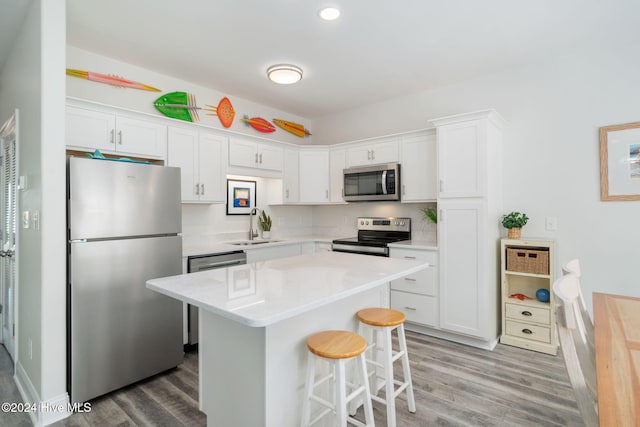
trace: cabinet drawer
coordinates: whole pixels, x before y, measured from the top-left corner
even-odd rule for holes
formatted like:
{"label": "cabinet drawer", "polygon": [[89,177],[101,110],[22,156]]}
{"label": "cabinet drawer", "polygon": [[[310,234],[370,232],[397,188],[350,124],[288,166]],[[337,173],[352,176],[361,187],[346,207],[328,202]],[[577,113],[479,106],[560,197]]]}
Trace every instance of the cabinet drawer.
{"label": "cabinet drawer", "polygon": [[398,248],[392,247],[390,250],[390,257],[393,258],[405,259],[416,260],[422,260],[427,262],[432,265],[436,266],[438,259],[438,255],[437,251],[434,251]]}
{"label": "cabinet drawer", "polygon": [[550,313],[549,309],[512,304],[506,303],[506,318],[527,322],[542,323],[540,324],[550,325]]}
{"label": "cabinet drawer", "polygon": [[391,289],[396,290],[424,295],[437,296],[438,292],[437,269],[436,267],[428,267],[427,269],[408,275],[402,278],[391,281]]}
{"label": "cabinet drawer", "polygon": [[438,299],[435,297],[420,295],[392,290],[390,293],[390,308],[403,312],[406,316],[407,321],[434,327],[438,327]]}
{"label": "cabinet drawer", "polygon": [[508,335],[515,336],[531,340],[549,343],[551,342],[551,337],[550,328],[530,324],[507,320],[506,323],[506,334]]}

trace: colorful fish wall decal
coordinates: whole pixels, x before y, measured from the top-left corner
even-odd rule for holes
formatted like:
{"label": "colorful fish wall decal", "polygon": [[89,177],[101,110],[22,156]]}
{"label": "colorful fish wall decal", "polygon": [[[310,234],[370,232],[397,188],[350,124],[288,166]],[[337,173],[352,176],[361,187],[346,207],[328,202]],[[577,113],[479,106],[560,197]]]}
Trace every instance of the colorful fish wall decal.
{"label": "colorful fish wall decal", "polygon": [[259,132],[268,133],[274,132],[276,129],[274,125],[269,122],[265,119],[260,117],[249,118],[249,115],[244,115],[242,119],[246,126],[250,126]]}
{"label": "colorful fish wall decal", "polygon": [[194,95],[184,92],[172,92],[163,95],[154,101],[154,106],[163,114],[171,118],[192,122],[200,121],[198,110],[202,110],[212,113],[207,115],[217,116],[224,127],[227,128],[231,126],[235,115],[232,104],[227,97],[222,98],[217,107],[205,103],[205,107],[197,107]]}
{"label": "colorful fish wall decal", "polygon": [[284,130],[289,132],[299,137],[303,138],[306,136],[310,136],[311,134],[303,125],[279,119],[272,119],[273,123]]}
{"label": "colorful fish wall decal", "polygon": [[160,89],[141,83],[125,79],[121,77],[102,74],[93,72],[66,68],[66,74],[72,76],[86,79],[91,81],[98,82],[124,88],[130,88],[142,90],[160,92]]}

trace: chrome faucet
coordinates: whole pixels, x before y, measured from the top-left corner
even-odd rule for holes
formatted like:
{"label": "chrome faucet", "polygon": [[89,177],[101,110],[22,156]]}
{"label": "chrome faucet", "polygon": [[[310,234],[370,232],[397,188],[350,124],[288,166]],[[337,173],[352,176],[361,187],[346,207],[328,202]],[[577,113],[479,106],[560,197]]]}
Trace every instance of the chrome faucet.
{"label": "chrome faucet", "polygon": [[257,215],[260,210],[259,208],[251,208],[249,216],[250,220],[249,227],[249,240],[253,240],[254,238],[258,236],[258,233],[257,226],[255,232],[253,229],[253,219],[254,215]]}

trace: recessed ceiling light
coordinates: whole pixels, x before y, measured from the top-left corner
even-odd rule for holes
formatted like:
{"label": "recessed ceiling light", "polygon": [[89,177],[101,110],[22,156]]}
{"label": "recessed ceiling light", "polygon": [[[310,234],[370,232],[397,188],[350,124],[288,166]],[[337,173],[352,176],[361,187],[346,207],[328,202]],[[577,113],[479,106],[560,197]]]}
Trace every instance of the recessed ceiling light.
{"label": "recessed ceiling light", "polygon": [[336,19],[340,16],[340,12],[341,11],[336,8],[332,7],[328,7],[321,10],[320,10],[319,14],[322,19],[327,21],[331,21]]}
{"label": "recessed ceiling light", "polygon": [[301,80],[303,74],[302,69],[294,65],[288,64],[278,64],[272,66],[267,69],[267,75],[270,80],[276,83],[281,84],[292,84],[297,82]]}

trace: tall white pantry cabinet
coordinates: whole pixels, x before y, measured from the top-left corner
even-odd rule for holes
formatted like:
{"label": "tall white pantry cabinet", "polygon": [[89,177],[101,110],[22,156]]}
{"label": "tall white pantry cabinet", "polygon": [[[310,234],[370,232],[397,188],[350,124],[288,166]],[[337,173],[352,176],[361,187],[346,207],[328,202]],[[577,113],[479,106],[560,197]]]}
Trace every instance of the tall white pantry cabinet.
{"label": "tall white pantry cabinet", "polygon": [[501,231],[499,219],[502,214],[502,131],[505,121],[494,109],[434,119],[430,122],[436,127],[437,141],[438,193],[438,236],[440,256],[440,329],[460,336],[460,342],[491,349],[496,345],[499,331],[499,243]]}

